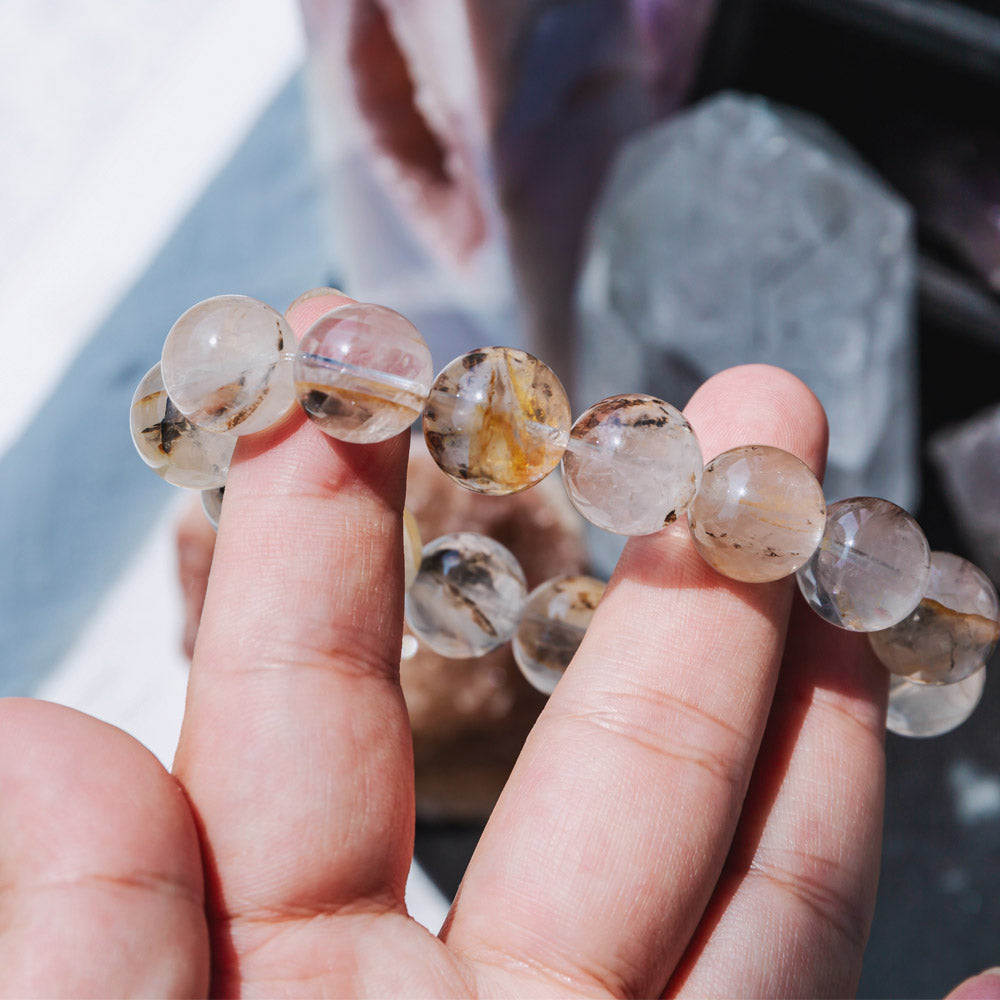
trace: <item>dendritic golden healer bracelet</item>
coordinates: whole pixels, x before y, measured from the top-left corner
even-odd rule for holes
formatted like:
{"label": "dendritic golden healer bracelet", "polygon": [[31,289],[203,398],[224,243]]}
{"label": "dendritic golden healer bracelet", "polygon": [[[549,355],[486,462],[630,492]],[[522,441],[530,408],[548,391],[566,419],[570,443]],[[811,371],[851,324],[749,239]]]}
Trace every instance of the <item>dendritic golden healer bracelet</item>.
{"label": "dendritic golden healer bracelet", "polygon": [[[205,491],[206,509],[215,520],[237,436],[265,430],[282,419],[297,402],[325,433],[344,442],[373,443],[394,437],[422,416],[424,439],[436,463],[457,484],[482,494],[503,495],[530,488],[560,464],[568,498],[585,519],[620,536],[649,534],[685,517],[697,550],[716,571],[737,581],[766,582],[794,574],[811,610],[841,629],[868,633],[872,648],[891,673],[888,727],[905,735],[928,736],[949,731],[971,715],[982,693],[986,663],[1000,635],[1000,603],[991,580],[971,562],[950,553],[932,552],[920,527],[905,510],[885,499],[857,497],[826,504],[821,486],[806,464],[786,451],[761,444],[734,448],[704,464],[699,443],[682,413],[669,403],[641,393],[614,396],[592,405],[573,424],[567,394],[551,369],[525,351],[494,346],[464,353],[434,377],[430,349],[415,327],[399,313],[379,305],[346,302],[318,318],[298,343],[285,318],[269,306],[247,296],[221,295],[194,305],[170,328],[160,360],[141,381],[131,404],[131,434],[142,459],[171,484]],[[445,657],[475,657],[512,640],[515,659],[533,685],[550,693],[578,647],[605,585],[588,576],[556,577],[528,594],[523,573],[512,553],[492,538],[466,531],[444,536],[422,547],[415,522],[406,511],[407,623],[418,639]]]}

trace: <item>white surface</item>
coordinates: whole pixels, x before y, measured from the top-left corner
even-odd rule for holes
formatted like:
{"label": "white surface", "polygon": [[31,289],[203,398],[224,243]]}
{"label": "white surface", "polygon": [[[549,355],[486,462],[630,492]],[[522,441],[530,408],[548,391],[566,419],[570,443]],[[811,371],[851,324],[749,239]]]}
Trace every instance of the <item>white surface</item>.
{"label": "white surface", "polygon": [[210,178],[224,164],[259,114],[300,63],[304,48],[295,0],[93,0],[83,4],[69,0],[5,0],[0,13],[0,237],[0,302],[4,317],[4,371],[0,401],[0,454],[15,440],[84,340],[133,282]]}

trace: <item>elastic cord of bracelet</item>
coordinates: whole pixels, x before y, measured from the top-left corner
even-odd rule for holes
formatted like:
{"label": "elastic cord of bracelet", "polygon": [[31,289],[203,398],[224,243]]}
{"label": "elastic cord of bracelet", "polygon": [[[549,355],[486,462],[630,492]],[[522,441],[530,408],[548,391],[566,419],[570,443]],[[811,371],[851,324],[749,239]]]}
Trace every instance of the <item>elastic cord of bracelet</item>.
{"label": "elastic cord of bracelet", "polygon": [[[970,562],[950,553],[932,552],[921,528],[905,510],[884,499],[858,496],[826,505],[821,486],[806,465],[787,451],[758,444],[731,449],[703,466],[700,446],[680,410],[652,396],[626,393],[600,401],[572,422],[567,394],[552,370],[527,352],[505,347],[483,348],[458,357],[434,377],[430,349],[413,324],[384,306],[352,302],[331,310],[314,322],[298,344],[284,317],[269,306],[245,296],[223,295],[198,303],[181,316],[168,334],[160,362],[141,380],[131,407],[132,436],[143,459],[170,483],[204,491],[223,487],[237,436],[262,430],[283,419],[296,400],[323,432],[342,441],[372,443],[394,437],[420,417],[429,453],[448,476],[464,488],[492,496],[512,493],[535,485],[561,463],[566,494],[582,516],[604,530],[626,535],[649,534],[685,517],[698,552],[716,571],[737,581],[768,582],[794,574],[811,610],[840,628],[867,633],[878,658],[892,671],[889,728],[909,735],[936,735],[964,721],[981,696],[985,664],[1000,637],[1000,601],[991,580]],[[447,622],[443,592],[463,593],[462,607],[499,646],[515,636],[525,615],[524,585],[498,600],[495,593],[463,594],[488,565],[498,581],[512,575],[492,540],[461,532],[425,546],[419,573],[407,593],[407,621],[416,635],[444,656],[482,655],[481,643],[442,641],[440,635],[463,633],[455,621]],[[597,604],[590,583],[583,604]],[[561,637],[558,644],[572,655],[576,647]],[[447,563],[459,575],[451,578],[440,569]]]}

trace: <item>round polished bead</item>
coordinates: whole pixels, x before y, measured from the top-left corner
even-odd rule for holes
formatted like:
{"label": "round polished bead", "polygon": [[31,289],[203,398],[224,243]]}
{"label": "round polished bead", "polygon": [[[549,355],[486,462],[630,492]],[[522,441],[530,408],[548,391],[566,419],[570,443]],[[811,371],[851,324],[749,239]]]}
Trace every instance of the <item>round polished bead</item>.
{"label": "round polished bead", "polygon": [[535,357],[513,348],[493,347],[464,354],[444,368],[435,380],[423,416],[423,427],[428,450],[442,470],[465,488],[487,494],[500,495],[518,492],[542,480],[559,462],[567,446],[571,417],[566,392],[553,372]]}
{"label": "round polished bead", "polygon": [[419,572],[406,594],[405,611],[407,624],[417,637],[442,656],[453,658],[478,657],[509,641],[515,633],[527,593],[524,574],[515,557],[500,543],[486,536],[470,532],[460,532],[435,539],[424,547]]}
{"label": "round polished bead", "polygon": [[1000,636],[1000,603],[996,589],[985,573],[969,561],[951,553],[935,551],[931,555],[931,568],[926,591],[916,609],[895,626],[869,634],[870,643],[881,661],[891,672],[923,683],[948,684],[962,680],[982,667],[993,651]]}
{"label": "round polished bead", "polygon": [[980,702],[985,684],[986,668],[982,667],[959,682],[948,684],[926,684],[895,675],[891,676],[886,724],[888,730],[899,735],[913,737],[931,737],[944,734],[956,728],[968,719]]}
{"label": "round polished bead", "polygon": [[404,589],[409,589],[415,579],[420,567],[422,548],[422,540],[420,530],[415,517],[410,509],[404,506],[403,513],[403,546],[404,568]]}
{"label": "round polished bead", "polygon": [[209,522],[215,530],[218,530],[225,488],[224,485],[216,488],[203,490],[201,496],[203,510]]}
{"label": "round polished bead", "polygon": [[246,296],[224,295],[205,300],[191,307],[175,322],[166,339],[161,360],[164,384],[175,405],[192,423],[211,431],[242,435],[260,431],[278,422],[295,402],[292,369],[296,341],[285,319],[268,305]]}
{"label": "round polished bead", "polygon": [[771,446],[749,445],[722,453],[705,467],[698,492],[688,509],[689,526],[698,551],[711,566],[727,577],[748,583],[778,580],[796,571],[814,552],[823,533],[826,507],[821,485],[806,464],[790,453]]}
{"label": "round polished bead", "polygon": [[870,632],[892,626],[914,611],[925,591],[930,571],[930,550],[924,534],[912,516],[888,500],[867,497],[840,500],[828,508],[826,529],[819,547],[808,563],[799,570],[798,583],[804,597],[814,611],[829,622],[848,630]]}
{"label": "round polished bead", "polygon": [[539,691],[550,694],[573,658],[606,587],[601,581],[587,575],[565,575],[545,582],[533,590],[527,599],[521,621],[513,640],[512,649],[515,661],[525,678]]}
{"label": "round polished bead", "polygon": [[236,440],[232,435],[211,433],[196,426],[179,412],[164,388],[160,367],[158,362],[141,380],[133,396],[130,409],[130,428],[133,441],[143,461],[165,480],[173,485],[195,489],[209,489],[225,483]]}
{"label": "round polished bead", "polygon": [[428,346],[413,324],[395,311],[379,305],[353,303],[336,308],[318,319],[302,337],[294,366],[295,389],[301,406],[325,433],[337,439],[357,443],[373,443],[389,439],[412,425],[424,406],[433,377],[432,357]]}
{"label": "round polished bead", "polygon": [[604,530],[625,535],[641,535],[655,532],[684,513],[695,494],[702,475],[703,458],[696,437],[681,412],[669,404],[649,395],[633,394],[610,397],[592,406],[574,423],[561,469],[567,494],[582,516]]}

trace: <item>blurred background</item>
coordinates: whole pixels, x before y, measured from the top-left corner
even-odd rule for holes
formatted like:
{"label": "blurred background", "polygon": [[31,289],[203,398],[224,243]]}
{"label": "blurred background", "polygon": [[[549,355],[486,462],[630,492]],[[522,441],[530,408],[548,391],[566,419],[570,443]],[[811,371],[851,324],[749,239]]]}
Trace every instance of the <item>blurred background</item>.
{"label": "blurred background", "polygon": [[[677,404],[716,366],[763,358],[798,369],[835,412],[831,500],[855,491],[892,496],[914,511],[934,547],[958,552],[1000,573],[998,358],[1000,351],[1000,15],[988,0],[410,0],[212,0],[132,3],[7,0],[0,14],[0,294],[5,352],[0,376],[0,695],[29,694],[69,703],[131,731],[169,765],[180,723],[186,675],[173,537],[180,499],[137,460],[126,426],[127,405],[174,319],[195,301],[225,291],[253,295],[283,310],[302,290],[327,283],[404,311],[423,329],[437,362],[489,342],[527,345],[566,377],[576,410],[609,391],[655,391]],[[862,996],[934,996],[1000,958],[1000,747],[997,682],[988,679],[982,705],[960,730],[926,742],[888,737],[888,807],[879,900],[860,990]],[[420,820],[411,900],[420,920],[438,924],[482,827],[459,802]],[[594,549],[594,562],[609,564],[615,553]]]}

